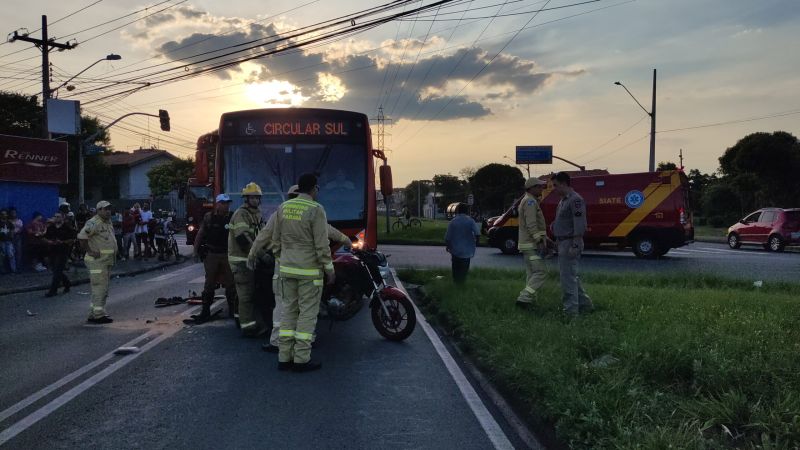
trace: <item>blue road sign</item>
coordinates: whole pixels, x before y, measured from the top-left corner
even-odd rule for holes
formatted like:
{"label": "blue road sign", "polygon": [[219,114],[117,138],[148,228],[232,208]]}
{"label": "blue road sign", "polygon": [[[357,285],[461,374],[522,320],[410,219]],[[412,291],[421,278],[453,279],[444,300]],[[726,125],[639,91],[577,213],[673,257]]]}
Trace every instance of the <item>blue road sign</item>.
{"label": "blue road sign", "polygon": [[99,146],[92,144],[88,144],[90,145],[85,145],[83,150],[85,156],[89,156],[94,155],[101,154],[105,151],[105,147]]}
{"label": "blue road sign", "polygon": [[516,146],[516,164],[552,164],[553,154],[553,146]]}

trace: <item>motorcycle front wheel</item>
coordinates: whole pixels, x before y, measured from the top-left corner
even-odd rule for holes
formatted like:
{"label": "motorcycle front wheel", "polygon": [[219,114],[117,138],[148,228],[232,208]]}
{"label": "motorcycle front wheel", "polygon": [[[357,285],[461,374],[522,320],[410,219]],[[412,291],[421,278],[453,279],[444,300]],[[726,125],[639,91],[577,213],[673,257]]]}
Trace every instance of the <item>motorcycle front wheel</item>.
{"label": "motorcycle front wheel", "polygon": [[[380,296],[378,302],[371,309],[371,316],[373,324],[379,333],[385,338],[392,341],[400,341],[404,340],[410,336],[414,330],[416,323],[416,318],[415,311],[411,302],[407,297],[397,298],[391,298]],[[383,303],[388,311],[388,316],[380,303]]]}

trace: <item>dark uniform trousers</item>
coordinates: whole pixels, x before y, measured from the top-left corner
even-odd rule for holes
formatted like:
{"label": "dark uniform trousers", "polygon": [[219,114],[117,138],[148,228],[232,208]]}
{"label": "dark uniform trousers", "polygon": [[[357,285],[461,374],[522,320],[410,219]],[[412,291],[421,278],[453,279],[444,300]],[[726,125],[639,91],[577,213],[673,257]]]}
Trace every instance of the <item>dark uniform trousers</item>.
{"label": "dark uniform trousers", "polygon": [[229,309],[229,313],[232,315],[238,311],[237,305],[238,305],[234,279],[233,274],[229,265],[227,253],[215,253],[209,252],[204,259],[205,279],[204,288],[202,294],[203,305],[211,305],[213,301],[215,289],[217,282],[221,280],[225,290],[225,294]]}

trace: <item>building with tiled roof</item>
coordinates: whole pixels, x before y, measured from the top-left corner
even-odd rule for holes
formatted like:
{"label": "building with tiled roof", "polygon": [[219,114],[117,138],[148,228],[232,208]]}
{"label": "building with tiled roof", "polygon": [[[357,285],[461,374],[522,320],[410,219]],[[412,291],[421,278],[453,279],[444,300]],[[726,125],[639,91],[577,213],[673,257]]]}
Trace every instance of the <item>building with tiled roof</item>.
{"label": "building with tiled roof", "polygon": [[119,151],[103,156],[104,163],[112,169],[113,176],[118,183],[118,198],[140,200],[149,199],[151,195],[147,173],[153,167],[179,159],[165,150],[155,149],[139,149],[132,152],[125,152]]}

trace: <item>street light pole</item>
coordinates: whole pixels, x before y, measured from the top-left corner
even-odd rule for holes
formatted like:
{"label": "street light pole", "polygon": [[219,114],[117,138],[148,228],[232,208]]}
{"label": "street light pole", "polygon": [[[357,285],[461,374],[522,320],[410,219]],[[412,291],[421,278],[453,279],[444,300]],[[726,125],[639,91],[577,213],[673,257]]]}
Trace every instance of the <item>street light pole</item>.
{"label": "street light pole", "polygon": [[649,172],[655,172],[655,145],[656,123],[656,86],[657,70],[653,68],[653,81],[652,100],[651,111],[648,111],[628,89],[625,85],[618,81],[613,84],[623,87],[628,94],[629,94],[645,113],[649,115],[651,119],[650,144],[649,165]]}
{"label": "street light pole", "polygon": [[649,171],[654,173],[655,169],[655,146],[656,124],[656,75],[657,77],[656,69],[653,69],[653,79],[652,100],[651,115],[650,113],[651,120],[650,147]]}

